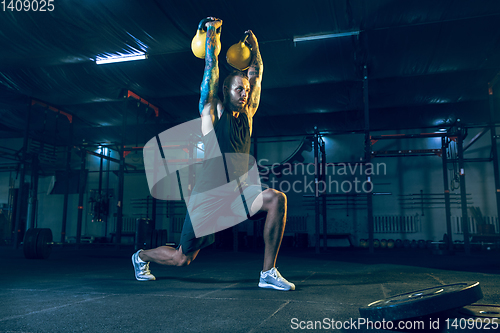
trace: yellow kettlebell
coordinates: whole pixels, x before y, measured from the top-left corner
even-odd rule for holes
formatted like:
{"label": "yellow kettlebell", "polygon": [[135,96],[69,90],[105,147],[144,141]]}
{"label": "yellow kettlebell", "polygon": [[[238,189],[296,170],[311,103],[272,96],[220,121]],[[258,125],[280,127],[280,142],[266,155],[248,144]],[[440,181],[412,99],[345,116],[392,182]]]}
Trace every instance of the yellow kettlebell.
{"label": "yellow kettlebell", "polygon": [[231,46],[228,50],[226,54],[226,59],[229,65],[239,70],[244,71],[249,67],[251,59],[251,51],[250,47],[245,44],[248,37],[248,33],[245,33],[242,39],[237,43]]}
{"label": "yellow kettlebell", "polygon": [[[201,20],[198,26],[198,30],[192,40],[191,47],[193,54],[197,57],[201,59],[205,59],[206,47],[206,28],[205,24],[212,20],[208,18],[204,18],[206,19]],[[219,55],[221,47],[220,36],[221,28],[219,27],[216,33],[216,44],[215,55]]]}

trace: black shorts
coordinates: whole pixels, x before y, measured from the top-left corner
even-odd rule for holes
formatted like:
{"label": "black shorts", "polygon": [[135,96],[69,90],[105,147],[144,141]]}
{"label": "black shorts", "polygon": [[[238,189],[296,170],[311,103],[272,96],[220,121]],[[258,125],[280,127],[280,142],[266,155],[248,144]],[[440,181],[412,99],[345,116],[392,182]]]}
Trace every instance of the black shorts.
{"label": "black shorts", "polygon": [[[192,211],[197,215],[197,222],[201,218],[206,221],[206,226],[213,229],[203,231],[204,236],[196,237],[189,211],[186,215],[181,235],[179,246],[182,246],[182,253],[188,254],[206,247],[214,243],[215,239],[214,233],[218,231],[227,228],[220,224],[217,224],[216,219],[226,218],[233,219],[233,221],[243,222],[248,218],[257,214],[257,212],[251,212],[250,209],[260,193],[264,190],[261,186],[254,185],[243,188],[243,195],[238,190],[231,194],[226,194],[223,196],[212,196],[202,193],[198,194],[193,190],[196,195],[192,195],[190,199],[189,205],[193,205],[196,207]],[[226,226],[233,227],[236,223]],[[193,198],[196,202],[192,203]]]}

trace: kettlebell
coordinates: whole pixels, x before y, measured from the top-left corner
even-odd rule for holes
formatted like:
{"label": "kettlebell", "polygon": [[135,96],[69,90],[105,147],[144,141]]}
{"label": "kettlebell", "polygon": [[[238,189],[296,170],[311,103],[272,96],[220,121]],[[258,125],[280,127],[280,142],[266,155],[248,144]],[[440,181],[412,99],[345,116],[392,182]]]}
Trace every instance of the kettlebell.
{"label": "kettlebell", "polygon": [[[197,57],[201,59],[205,59],[206,49],[205,51],[206,45],[206,28],[205,24],[212,20],[208,18],[205,18],[200,21],[196,34],[192,40],[191,47],[193,54]],[[220,36],[221,28],[218,28],[216,32],[216,44],[215,55],[219,55],[221,49]]]}
{"label": "kettlebell", "polygon": [[229,65],[239,70],[244,71],[249,67],[251,59],[251,49],[245,43],[249,35],[246,33],[239,42],[231,46],[228,50],[226,54],[226,59]]}

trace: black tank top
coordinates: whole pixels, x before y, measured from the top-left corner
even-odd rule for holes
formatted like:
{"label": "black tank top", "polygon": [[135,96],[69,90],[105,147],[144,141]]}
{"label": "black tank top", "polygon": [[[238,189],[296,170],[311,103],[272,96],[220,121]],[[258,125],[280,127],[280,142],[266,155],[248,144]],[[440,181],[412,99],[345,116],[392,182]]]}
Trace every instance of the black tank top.
{"label": "black tank top", "polygon": [[247,173],[249,169],[249,157],[251,142],[250,126],[248,118],[245,113],[240,113],[238,117],[234,117],[232,112],[223,111],[213,130],[203,137],[203,141],[205,150],[203,165],[201,172],[196,175],[196,192],[203,192],[223,185],[239,178]]}

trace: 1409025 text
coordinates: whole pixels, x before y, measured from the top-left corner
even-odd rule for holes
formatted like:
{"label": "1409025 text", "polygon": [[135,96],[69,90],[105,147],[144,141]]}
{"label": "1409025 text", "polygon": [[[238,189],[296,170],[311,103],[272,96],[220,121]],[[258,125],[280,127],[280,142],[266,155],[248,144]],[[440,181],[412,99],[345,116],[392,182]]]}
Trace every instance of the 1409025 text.
{"label": "1409025 text", "polygon": [[54,0],[1,0],[1,5],[2,11],[19,12],[51,12],[55,10]]}

